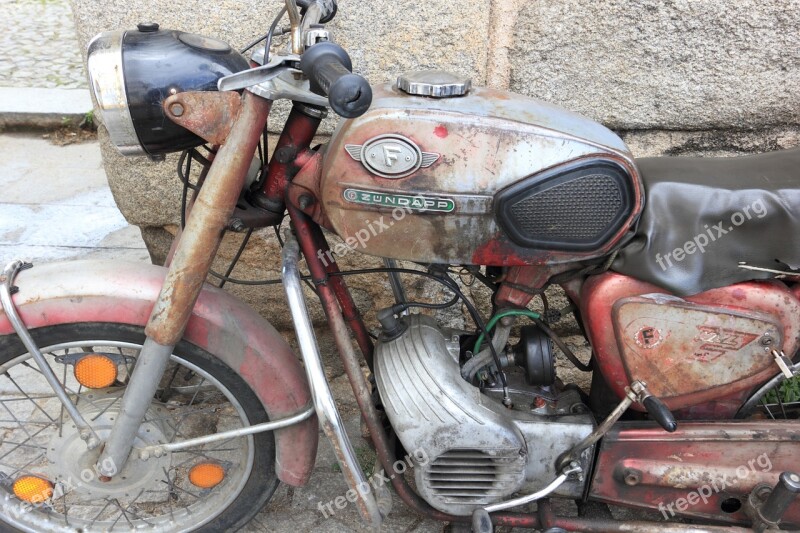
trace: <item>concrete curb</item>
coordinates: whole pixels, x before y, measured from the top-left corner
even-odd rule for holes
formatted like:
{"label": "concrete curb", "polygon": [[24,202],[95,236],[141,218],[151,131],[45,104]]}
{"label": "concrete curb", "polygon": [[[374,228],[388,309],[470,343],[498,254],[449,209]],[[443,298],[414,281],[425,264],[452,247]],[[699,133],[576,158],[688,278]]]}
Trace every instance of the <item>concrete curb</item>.
{"label": "concrete curb", "polygon": [[88,89],[53,89],[31,88],[14,88],[0,87],[0,129],[23,128],[54,129],[62,126],[65,122],[78,123],[84,118],[85,114],[93,109],[93,104]]}

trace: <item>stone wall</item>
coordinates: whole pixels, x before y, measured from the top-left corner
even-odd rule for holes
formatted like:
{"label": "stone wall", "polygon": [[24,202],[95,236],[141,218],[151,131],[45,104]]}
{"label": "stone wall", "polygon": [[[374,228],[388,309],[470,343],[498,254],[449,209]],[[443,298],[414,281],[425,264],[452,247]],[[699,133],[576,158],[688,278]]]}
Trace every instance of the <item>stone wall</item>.
{"label": "stone wall", "polygon": [[[370,2],[340,0],[338,18],[331,24],[336,40],[351,53],[356,70],[375,84],[394,79],[398,73],[411,69],[440,68],[471,76],[475,84],[510,90],[548,100],[598,120],[620,133],[637,156],[694,154],[722,155],[773,150],[800,145],[800,3],[796,0],[636,0],[472,0],[464,2],[420,2],[416,0],[377,0]],[[166,27],[222,37],[238,48],[263,32],[281,6],[280,1],[230,0],[208,3],[187,0],[106,2],[71,0],[80,40],[84,47],[95,33],[110,29],[135,27],[136,22],[155,21]],[[154,261],[162,262],[179,220],[180,185],[175,176],[175,156],[158,165],[141,158],[123,158],[114,151],[101,129],[104,162],[115,198],[127,220],[141,227]],[[258,233],[234,275],[243,278],[278,277],[279,250],[271,230]],[[229,290],[244,298],[281,327],[289,328],[282,296],[279,287],[254,288],[228,285]],[[351,282],[367,316],[384,302],[390,290],[384,279]],[[242,237],[235,235],[227,238],[216,267],[221,270]],[[354,258],[352,253],[343,262],[351,265],[378,264],[375,259]],[[271,131],[279,131],[284,105],[270,125]],[[335,119],[327,119],[320,133],[323,137],[333,130]],[[488,294],[475,290],[475,296],[486,305]],[[431,288],[417,283],[414,288],[425,291]]]}

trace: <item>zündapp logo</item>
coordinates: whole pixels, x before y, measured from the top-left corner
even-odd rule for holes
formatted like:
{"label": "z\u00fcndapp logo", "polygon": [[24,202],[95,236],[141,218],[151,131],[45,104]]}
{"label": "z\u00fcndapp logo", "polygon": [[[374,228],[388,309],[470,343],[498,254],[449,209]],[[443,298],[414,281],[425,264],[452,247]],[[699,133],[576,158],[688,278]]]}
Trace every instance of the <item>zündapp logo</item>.
{"label": "z\u00fcndapp logo", "polygon": [[384,207],[399,208],[404,208],[416,211],[445,212],[452,212],[455,208],[455,204],[453,200],[449,198],[435,197],[430,197],[419,195],[388,194],[354,189],[346,189],[344,192],[344,199],[349,202]]}

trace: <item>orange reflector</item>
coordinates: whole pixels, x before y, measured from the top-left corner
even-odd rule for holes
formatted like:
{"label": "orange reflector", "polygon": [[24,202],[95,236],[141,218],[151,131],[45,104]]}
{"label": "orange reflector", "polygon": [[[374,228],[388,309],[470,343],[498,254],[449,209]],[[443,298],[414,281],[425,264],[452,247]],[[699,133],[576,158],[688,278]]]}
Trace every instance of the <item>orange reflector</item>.
{"label": "orange reflector", "polygon": [[189,479],[192,484],[200,488],[206,489],[211,488],[219,484],[225,478],[225,471],[219,464],[213,463],[200,463],[191,468],[189,472]]}
{"label": "orange reflector", "polygon": [[51,498],[53,491],[53,484],[49,481],[45,479],[33,476],[24,476],[17,479],[13,485],[13,492],[19,499],[30,503],[41,503]]}
{"label": "orange reflector", "polygon": [[75,377],[80,384],[88,388],[95,389],[104,388],[113,384],[117,377],[117,365],[107,356],[97,354],[93,354],[82,358],[74,365],[74,373]]}

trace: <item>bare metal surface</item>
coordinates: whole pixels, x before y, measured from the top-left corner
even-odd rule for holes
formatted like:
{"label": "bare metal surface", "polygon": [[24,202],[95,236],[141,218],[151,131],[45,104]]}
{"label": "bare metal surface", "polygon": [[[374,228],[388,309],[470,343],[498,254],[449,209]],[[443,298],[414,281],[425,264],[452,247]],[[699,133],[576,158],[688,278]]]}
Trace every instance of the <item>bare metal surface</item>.
{"label": "bare metal surface", "polygon": [[18,273],[24,264],[21,260],[15,260],[4,267],[0,281],[0,303],[12,327],[24,345],[31,355],[48,383],[79,431],[81,439],[85,441],[88,448],[93,449],[100,445],[100,440],[92,428],[86,421],[67,394],[62,384],[56,376],[39,349],[20,316],[12,299],[11,288]]}
{"label": "bare metal surface", "polygon": [[445,98],[465,95],[471,89],[471,79],[439,70],[430,70],[426,71],[416,71],[403,74],[398,77],[397,82],[398,88],[409,95],[434,97],[439,98]]}
{"label": "bare metal surface", "polygon": [[241,97],[236,92],[206,92],[194,91],[178,93],[167,98],[163,104],[165,114],[171,117],[174,122],[192,132],[213,145],[221,145],[225,143],[230,132],[232,125],[236,120],[241,109]]}
{"label": "bare metal surface", "polygon": [[175,346],[161,346],[148,336],[139,355],[137,363],[126,387],[117,418],[105,444],[101,455],[96,464],[102,475],[111,477],[122,471],[127,461],[140,426],[156,392],[158,384]]}
{"label": "bare metal surface", "polygon": [[542,489],[534,493],[522,496],[508,501],[502,502],[485,507],[486,511],[491,512],[509,509],[542,499],[548,496],[557,490],[568,479],[569,475],[581,472],[581,468],[575,463],[565,468],[552,482]]}
{"label": "bare metal surface", "polygon": [[287,12],[290,22],[290,35],[291,41],[290,43],[293,53],[300,54],[303,52],[302,45],[302,20],[297,5],[296,0],[285,0]]}
{"label": "bare metal surface", "polygon": [[[447,338],[432,318],[417,314],[406,317],[408,328],[398,339],[377,344],[375,358],[376,383],[393,428],[407,450],[424,450],[429,460],[415,466],[416,486],[422,496],[434,507],[446,512],[468,517],[474,510],[505,499],[519,491],[540,493],[539,488],[549,484],[562,473],[556,466],[556,459],[590,433],[593,427],[591,415],[560,416],[558,420],[517,409],[509,409],[460,378],[458,363],[459,346],[457,337]],[[566,475],[547,494],[559,489],[558,495],[579,497],[584,487],[579,479],[561,487],[568,480]],[[588,458],[577,454],[576,464],[582,463],[588,469]]]}
{"label": "bare metal surface", "polygon": [[288,99],[322,107],[328,107],[328,99],[310,91],[308,80],[302,79],[295,79],[291,70],[285,69],[275,76],[249,88],[253,93],[263,98],[271,100]]}
{"label": "bare metal surface", "polygon": [[333,446],[340,466],[350,488],[356,491],[359,496],[357,502],[362,518],[378,530],[383,520],[378,504],[372,492],[362,488],[369,486],[365,476],[359,464],[335,403],[322,366],[319,350],[303,295],[298,267],[299,255],[299,247],[297,241],[291,234],[287,234],[283,255],[282,278],[306,370],[310,384],[316,412],[323,430]]}
{"label": "bare metal surface", "polygon": [[175,451],[229,439],[268,431],[272,431],[294,425],[310,418],[315,412],[313,407],[309,407],[300,413],[286,418],[242,428],[182,441],[164,444],[151,445],[137,450],[141,459],[145,460],[152,456],[160,457],[163,453]]}
{"label": "bare metal surface", "polygon": [[[641,185],[632,156],[620,139],[601,125],[540,101],[500,91],[477,87],[464,97],[437,99],[411,96],[389,85],[373,87],[374,98],[370,109],[359,118],[343,122],[332,138],[325,154],[319,193],[325,215],[342,239],[355,238],[359,230],[377,225],[382,228],[362,246],[365,253],[382,257],[427,262],[503,265],[552,265],[605,255],[623,236],[642,206]],[[500,191],[540,172],[569,162],[592,161],[598,158],[620,164],[628,171],[635,196],[632,200],[633,210],[618,232],[597,250],[577,252],[535,249],[515,244],[499,229],[493,209],[492,198]],[[388,133],[411,139],[423,154],[442,154],[428,166],[421,165],[399,179],[377,179],[375,174],[353,159],[356,147]],[[410,199],[424,197],[425,208],[403,209]],[[387,154],[374,154],[375,161],[397,165]],[[437,202],[447,205],[439,209]]]}

